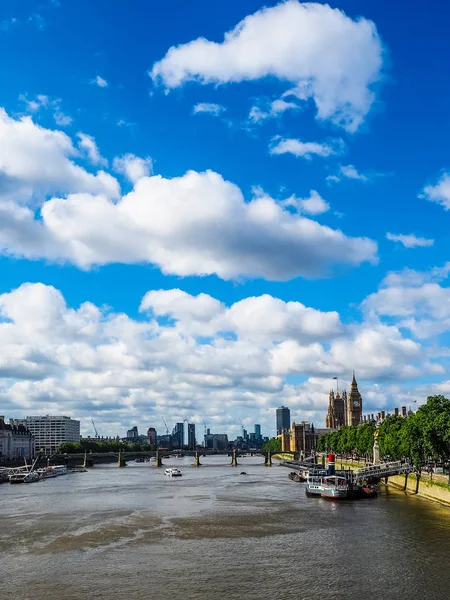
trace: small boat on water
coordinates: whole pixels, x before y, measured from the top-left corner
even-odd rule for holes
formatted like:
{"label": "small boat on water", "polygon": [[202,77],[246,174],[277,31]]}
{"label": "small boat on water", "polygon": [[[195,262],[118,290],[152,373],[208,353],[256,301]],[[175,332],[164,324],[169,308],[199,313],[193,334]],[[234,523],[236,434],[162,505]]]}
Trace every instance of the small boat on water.
{"label": "small boat on water", "polygon": [[75,473],[87,472],[88,471],[86,468],[82,467],[75,467],[67,470],[68,474]]}
{"label": "small boat on water", "polygon": [[64,465],[56,465],[51,467],[56,473],[57,476],[64,475],[68,473],[67,467]]}
{"label": "small boat on water", "polygon": [[308,472],[306,480],[305,492],[307,496],[312,497],[320,497],[322,490],[322,480],[326,473],[325,469],[322,471],[312,471]]}
{"label": "small boat on water", "polygon": [[165,474],[166,476],[175,477],[180,477],[182,476],[182,472],[180,469],[176,468],[169,468],[165,470]]}
{"label": "small boat on water", "polygon": [[288,476],[292,481],[297,482],[306,482],[306,480],[307,478],[300,473],[296,472],[292,472],[288,474]]}

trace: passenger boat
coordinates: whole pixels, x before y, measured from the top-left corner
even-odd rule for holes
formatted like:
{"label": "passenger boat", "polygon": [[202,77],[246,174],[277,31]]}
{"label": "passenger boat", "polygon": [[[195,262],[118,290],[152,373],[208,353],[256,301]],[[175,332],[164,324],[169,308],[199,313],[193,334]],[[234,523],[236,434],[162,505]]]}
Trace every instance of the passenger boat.
{"label": "passenger boat", "polygon": [[166,476],[175,477],[180,477],[182,476],[182,472],[180,469],[174,468],[169,468],[165,470],[165,474]]}
{"label": "passenger boat", "polygon": [[56,465],[51,467],[54,469],[56,473],[57,476],[63,475],[67,474],[68,471],[66,466],[64,465]]}
{"label": "passenger boat", "polygon": [[320,496],[324,498],[333,499],[343,499],[348,497],[349,493],[349,486],[348,482],[346,478],[335,475],[331,475],[323,478],[321,485],[321,491]]}
{"label": "passenger boat", "polygon": [[57,477],[57,474],[56,470],[52,467],[45,467],[47,468],[43,468],[37,469],[36,473],[42,478],[44,479]]}
{"label": "passenger boat", "polygon": [[322,481],[325,474],[326,476],[326,471],[309,471],[306,478],[306,483],[305,492],[307,496],[315,497],[320,497],[322,492]]}
{"label": "passenger boat", "polygon": [[10,475],[9,480],[11,484],[31,483],[39,481],[40,479],[39,475],[34,471],[25,471],[23,472]]}

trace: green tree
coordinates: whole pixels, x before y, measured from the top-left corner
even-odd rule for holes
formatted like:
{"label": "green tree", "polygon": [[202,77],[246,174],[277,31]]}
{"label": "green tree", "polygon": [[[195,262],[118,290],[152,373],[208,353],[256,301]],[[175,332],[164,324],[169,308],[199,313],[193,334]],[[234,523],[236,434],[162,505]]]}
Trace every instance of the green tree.
{"label": "green tree", "polygon": [[281,438],[271,438],[267,443],[263,445],[262,450],[268,452],[277,453],[281,453],[282,448],[280,447],[282,446],[281,442]]}

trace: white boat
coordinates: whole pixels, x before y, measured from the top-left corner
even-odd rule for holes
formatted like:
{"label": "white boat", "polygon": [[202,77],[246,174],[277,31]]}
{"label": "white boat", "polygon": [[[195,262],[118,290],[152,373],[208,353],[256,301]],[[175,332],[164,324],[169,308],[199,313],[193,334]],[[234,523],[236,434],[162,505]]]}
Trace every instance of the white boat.
{"label": "white boat", "polygon": [[50,467],[55,470],[57,476],[63,475],[67,474],[67,467],[64,465],[58,465]]}
{"label": "white boat", "polygon": [[13,484],[31,483],[39,481],[40,479],[39,475],[34,471],[23,471],[23,472],[10,475],[9,478],[10,483]]}
{"label": "white boat", "polygon": [[40,477],[44,479],[49,478],[53,478],[57,476],[57,474],[55,470],[51,467],[47,467],[45,468],[41,468],[36,470],[36,472],[39,476]]}
{"label": "white boat", "polygon": [[322,490],[320,495],[324,498],[335,499],[342,499],[347,497],[349,493],[349,486],[348,482],[346,478],[334,475],[323,477],[322,484]]}
{"label": "white boat", "polygon": [[165,470],[165,474],[166,476],[175,477],[180,477],[182,476],[182,472],[180,469],[174,468],[169,468]]}

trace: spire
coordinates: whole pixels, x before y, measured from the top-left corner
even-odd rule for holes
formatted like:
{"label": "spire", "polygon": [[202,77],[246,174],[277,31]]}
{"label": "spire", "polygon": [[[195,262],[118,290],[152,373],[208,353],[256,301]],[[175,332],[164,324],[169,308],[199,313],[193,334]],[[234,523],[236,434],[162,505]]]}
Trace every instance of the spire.
{"label": "spire", "polygon": [[357,382],[355,376],[355,371],[353,370],[352,386],[357,386]]}

